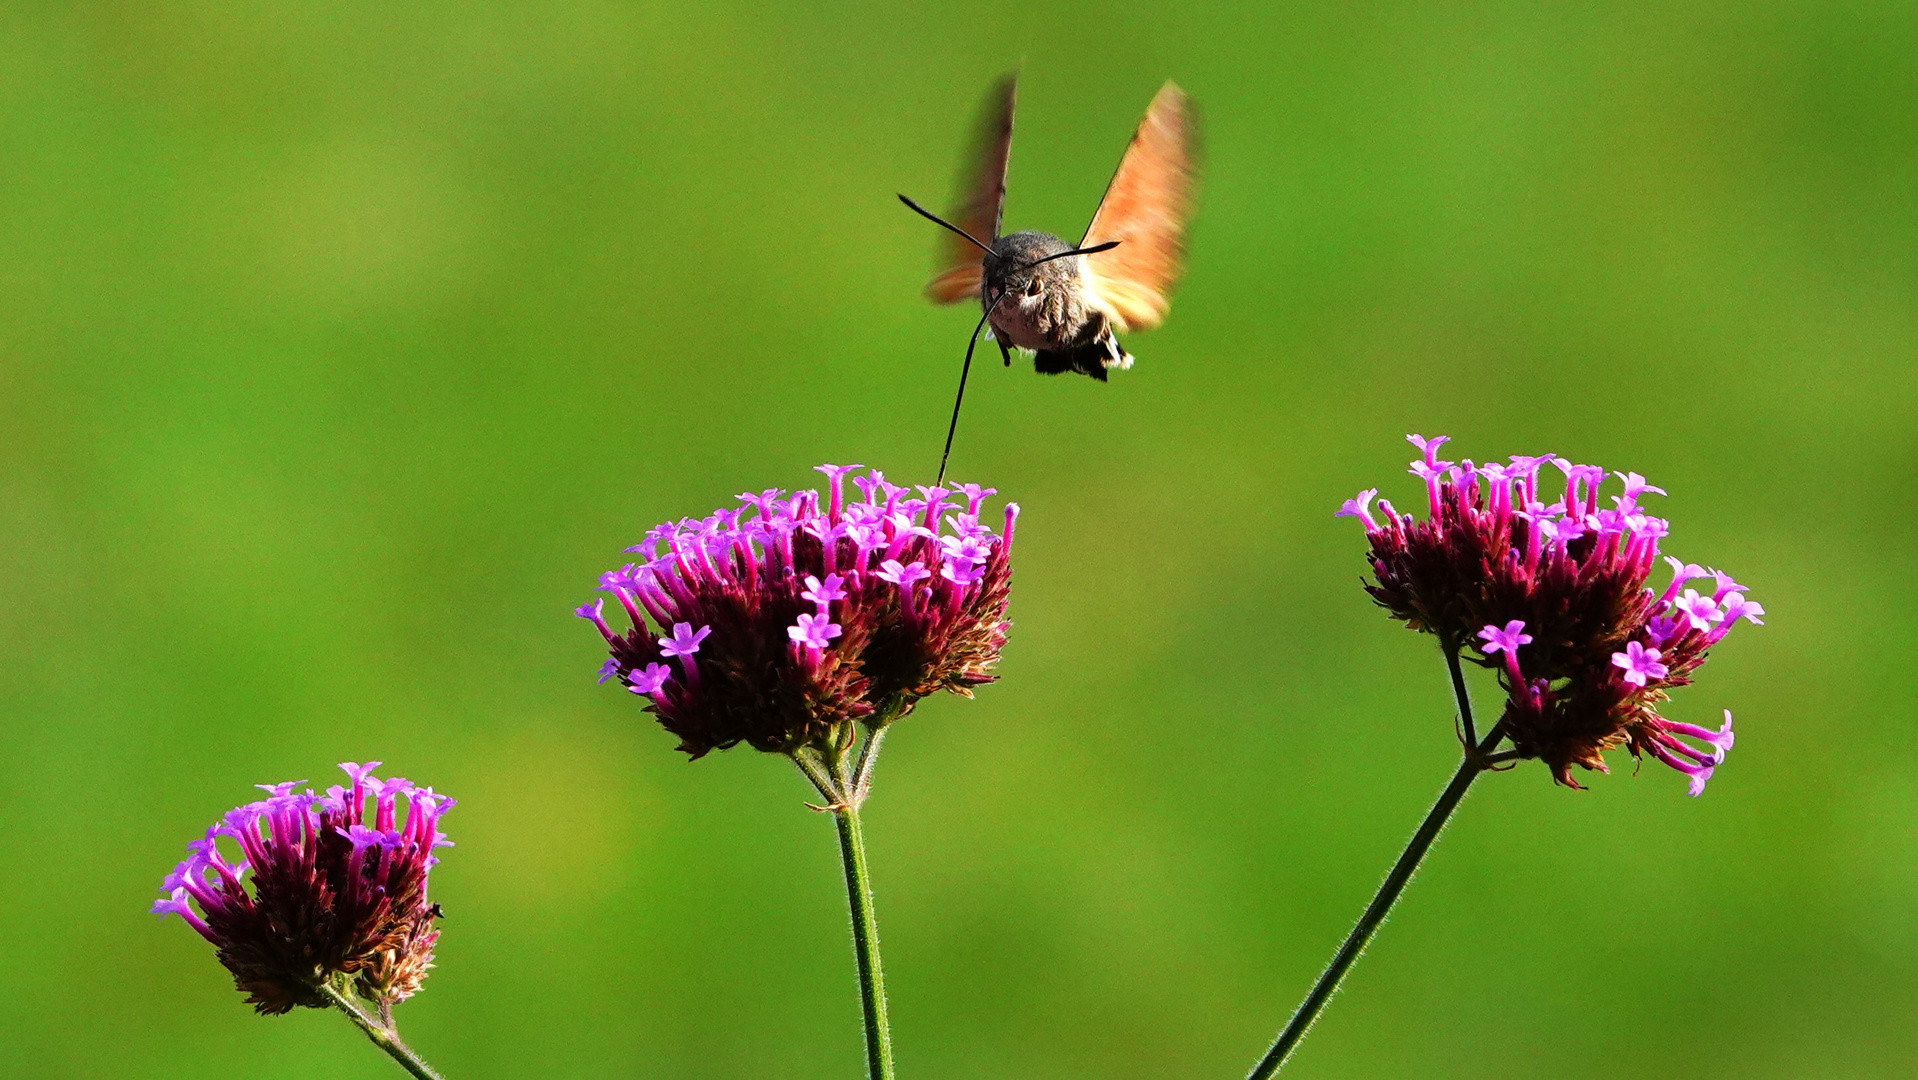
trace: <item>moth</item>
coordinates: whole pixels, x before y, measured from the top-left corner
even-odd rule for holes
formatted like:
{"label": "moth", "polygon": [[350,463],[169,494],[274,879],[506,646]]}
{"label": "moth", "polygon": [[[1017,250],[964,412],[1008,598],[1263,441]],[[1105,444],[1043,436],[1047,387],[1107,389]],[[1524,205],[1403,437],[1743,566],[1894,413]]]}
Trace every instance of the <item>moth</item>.
{"label": "moth", "polygon": [[980,331],[988,322],[1007,366],[1014,348],[1032,351],[1036,371],[1046,374],[1077,372],[1105,382],[1109,370],[1129,368],[1134,359],[1115,335],[1158,326],[1168,313],[1171,291],[1183,269],[1185,232],[1197,177],[1198,119],[1195,106],[1177,84],[1167,81],[1152,99],[1078,245],[1070,245],[1053,234],[1037,231],[1000,234],[1016,102],[1016,73],[1001,77],[985,95],[950,217],[940,218],[901,193],[901,202],[946,229],[938,250],[937,272],[925,289],[928,298],[945,305],[976,297],[984,313],[968,346],[953,418],[955,428],[969,363]]}

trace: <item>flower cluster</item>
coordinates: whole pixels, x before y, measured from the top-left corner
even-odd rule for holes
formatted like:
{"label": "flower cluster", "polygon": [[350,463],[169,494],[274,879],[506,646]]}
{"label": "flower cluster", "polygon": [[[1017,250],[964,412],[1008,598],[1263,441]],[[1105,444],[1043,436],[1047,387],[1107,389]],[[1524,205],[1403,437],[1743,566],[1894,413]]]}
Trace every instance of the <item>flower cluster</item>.
{"label": "flower cluster", "polygon": [[[397,778],[382,781],[371,774],[380,762],[342,764],[351,786],[330,786],[324,795],[292,791],[300,781],[261,786],[269,797],[234,809],[188,847],[189,856],[166,877],[152,912],[177,915],[216,947],[218,958],[259,1013],[283,1014],[295,1006],[326,1007],[319,986],[341,976],[362,996],[386,1008],[416,992],[432,961],[440,909],[428,899],[427,880],[435,848],[451,844],[438,830],[438,820],[456,801]],[[220,839],[232,840],[241,857],[229,861]]]}
{"label": "flower cluster", "polygon": [[862,498],[847,500],[843,485],[856,466],[827,466],[829,492],[772,490],[739,496],[743,507],[660,525],[630,551],[645,559],[602,575],[599,585],[623,606],[633,629],[618,634],[605,622],[603,599],[576,610],[602,633],[612,656],[600,670],[601,681],[614,677],[639,697],[692,758],[742,742],[766,752],[790,752],[808,745],[822,747],[847,723],[899,716],[921,698],[941,689],[969,696],[971,687],[988,682],[1006,637],[1012,532],[1018,506],[1006,506],[1002,536],[980,521],[983,501],[995,492],[974,485],[917,487],[918,498],[875,471],[850,478]]}
{"label": "flower cluster", "polygon": [[[1656,710],[1672,689],[1687,684],[1710,650],[1742,619],[1761,625],[1763,611],[1728,574],[1666,557],[1674,576],[1662,592],[1648,585],[1669,522],[1645,513],[1638,500],[1662,492],[1636,473],[1614,473],[1623,490],[1601,508],[1599,490],[1607,471],[1549,456],[1513,456],[1507,464],[1439,461],[1442,438],[1413,437],[1423,455],[1410,470],[1425,482],[1430,516],[1422,523],[1379,499],[1377,517],[1371,509],[1376,489],[1362,492],[1337,513],[1358,518],[1369,536],[1375,583],[1366,588],[1379,604],[1412,628],[1436,634],[1447,649],[1473,648],[1476,662],[1499,671],[1508,698],[1501,724],[1521,757],[1543,759],[1560,782],[1575,787],[1570,766],[1605,771],[1602,751],[1623,745],[1689,775],[1691,794],[1699,794],[1732,743],[1731,717],[1717,730],[1665,719]],[[1564,476],[1563,490],[1542,489],[1541,472],[1548,463]],[[1699,579],[1711,579],[1706,592],[1688,586]]]}

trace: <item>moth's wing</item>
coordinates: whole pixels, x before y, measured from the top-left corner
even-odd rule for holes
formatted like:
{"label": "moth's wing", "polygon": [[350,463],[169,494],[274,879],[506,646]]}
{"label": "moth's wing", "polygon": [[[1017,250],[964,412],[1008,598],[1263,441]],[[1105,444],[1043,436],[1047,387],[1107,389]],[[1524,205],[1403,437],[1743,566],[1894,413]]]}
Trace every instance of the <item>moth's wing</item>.
{"label": "moth's wing", "polygon": [[1196,184],[1199,148],[1199,125],[1196,107],[1177,85],[1168,81],[1153,98],[1079,246],[1084,247],[1119,240],[1117,248],[1083,257],[1088,300],[1122,330],[1151,328],[1162,322],[1169,308],[1171,289],[1183,269],[1185,228]]}
{"label": "moth's wing", "polygon": [[[1001,77],[988,91],[981,106],[972,141],[960,173],[955,203],[946,219],[987,245],[995,242],[999,234],[1013,126],[1017,71]],[[941,229],[936,264],[938,271],[925,290],[930,298],[943,304],[979,296],[983,253],[966,239]]]}

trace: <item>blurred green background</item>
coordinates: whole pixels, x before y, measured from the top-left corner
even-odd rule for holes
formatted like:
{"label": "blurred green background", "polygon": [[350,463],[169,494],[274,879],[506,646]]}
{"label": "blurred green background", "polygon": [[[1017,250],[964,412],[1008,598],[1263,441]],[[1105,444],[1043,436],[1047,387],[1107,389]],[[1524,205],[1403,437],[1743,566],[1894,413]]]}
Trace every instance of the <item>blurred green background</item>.
{"label": "blurred green background", "polygon": [[996,687],[926,704],[891,740],[868,816],[903,1075],[916,1079],[1239,1077],[1302,995],[1455,761],[1440,657],[1360,594],[1361,532],[1330,513],[1361,486],[1415,502],[1404,432],[1449,433],[1474,458],[1547,450],[1647,475],[1670,490],[1671,553],[1733,570],[1770,610],[1769,627],[1737,633],[1671,713],[1698,722],[1735,710],[1741,742],[1701,800],[1656,763],[1559,790],[1535,764],[1481,784],[1288,1077],[1865,1077],[1909,1075],[1918,1046],[1918,725],[1910,690],[1918,261],[1918,13],[1878,4],[1445,5],[949,5],[289,4],[7,4],[0,26],[0,1072],[19,1077],[398,1076],[337,1016],[252,1017],[198,937],[145,911],[184,843],[259,782],[330,775],[334,761],[370,758],[461,798],[434,887],[448,912],[438,972],[398,1013],[407,1035],[451,1077],[858,1077],[858,1011],[833,834],[783,761],[739,750],[688,765],[625,695],[591,681],[603,653],[571,609],[646,527],[764,486],[810,485],[818,461],[861,461],[913,479],[931,475],[970,316],[920,299],[935,233],[892,199],[901,190],[943,205],[977,96],[998,71],[1026,62],[1007,223],[1077,235],[1153,89],[1176,77],[1207,110],[1209,162],[1188,275],[1166,329],[1128,339],[1140,363],[1107,386],[985,365],[975,372],[954,469],[1022,501],[1013,637]]}

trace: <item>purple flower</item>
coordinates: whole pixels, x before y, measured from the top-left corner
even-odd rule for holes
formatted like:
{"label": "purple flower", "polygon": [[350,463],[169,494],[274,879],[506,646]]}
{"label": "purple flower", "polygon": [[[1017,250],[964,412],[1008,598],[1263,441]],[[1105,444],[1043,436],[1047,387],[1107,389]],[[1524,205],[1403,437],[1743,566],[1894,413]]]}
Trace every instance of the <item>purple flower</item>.
{"label": "purple flower", "polygon": [[1620,511],[1624,512],[1635,506],[1639,496],[1648,493],[1666,495],[1664,489],[1650,485],[1643,476],[1634,472],[1614,473],[1622,482],[1624,487],[1623,494],[1615,498],[1614,502]]}
{"label": "purple flower", "polygon": [[1722,619],[1722,614],[1713,600],[1709,597],[1702,596],[1694,590],[1686,589],[1674,606],[1677,613],[1685,619],[1694,630],[1707,631]]}
{"label": "purple flower", "polygon": [[[1443,439],[1409,438],[1422,454],[1410,470],[1426,482],[1431,516],[1422,523],[1380,499],[1376,518],[1370,512],[1373,490],[1345,503],[1338,514],[1359,518],[1366,530],[1375,582],[1366,588],[1378,603],[1410,628],[1437,634],[1448,649],[1475,649],[1475,662],[1500,670],[1508,699],[1499,725],[1521,757],[1543,759],[1559,782],[1575,787],[1571,767],[1605,771],[1604,751],[1621,747],[1680,769],[1699,790],[1730,744],[1730,724],[1717,732],[1667,719],[1657,711],[1740,619],[1758,624],[1764,612],[1728,574],[1665,556],[1659,550],[1670,524],[1638,507],[1642,496],[1665,493],[1637,473],[1614,473],[1624,492],[1600,508],[1606,470],[1547,455],[1510,457],[1509,464],[1453,464],[1436,458]],[[1648,583],[1662,556],[1673,574],[1662,591]],[[1546,482],[1539,471],[1549,461],[1564,477],[1562,489]],[[1710,596],[1685,585],[1709,577],[1717,586]],[[1684,740],[1704,740],[1709,751]]]}
{"label": "purple flower", "polygon": [[923,565],[916,562],[902,566],[897,560],[889,559],[884,561],[874,575],[878,579],[907,589],[918,581],[931,577],[932,573]]}
{"label": "purple flower", "polygon": [[1713,596],[1714,602],[1721,602],[1728,594],[1746,591],[1729,574],[1715,570],[1709,570],[1715,580],[1716,586]]}
{"label": "purple flower", "polygon": [[1525,625],[1524,620],[1511,620],[1502,630],[1495,626],[1488,625],[1477,634],[1485,643],[1481,650],[1488,655],[1502,650],[1515,655],[1519,646],[1534,641],[1533,636],[1522,633]]}
{"label": "purple flower", "polygon": [[[658,526],[630,550],[645,561],[600,576],[600,585],[624,610],[632,628],[621,634],[597,621],[626,688],[650,699],[646,707],[693,757],[743,742],[765,751],[791,753],[807,746],[827,748],[848,723],[889,721],[938,689],[970,696],[970,688],[989,681],[1007,632],[1011,535],[1017,507],[1007,505],[1003,536],[978,523],[984,500],[994,492],[974,485],[918,488],[916,498],[875,471],[849,477],[857,497],[847,498],[847,478],[855,467],[823,466],[828,492],[770,490],[739,496],[743,508]],[[600,609],[590,605],[579,613],[591,621]]]}
{"label": "purple flower", "polygon": [[[1729,710],[1724,710],[1724,724],[1716,731],[1695,725],[1666,721],[1664,739],[1652,742],[1647,749],[1657,760],[1689,776],[1688,793],[1695,797],[1702,794],[1706,784],[1733,744],[1732,715]],[[1707,752],[1677,739],[1678,734],[1705,742],[1713,748]]]}
{"label": "purple flower", "polygon": [[[296,1006],[327,1007],[318,986],[335,978],[349,979],[359,994],[385,1008],[414,994],[432,963],[440,909],[428,900],[427,881],[435,848],[451,845],[438,830],[438,820],[456,801],[398,779],[381,781],[371,775],[378,762],[341,764],[351,787],[330,787],[325,795],[292,792],[298,782],[263,786],[269,797],[231,810],[201,838],[188,844],[188,856],[165,879],[153,913],[178,916],[217,948],[217,957],[258,1012],[279,1015]],[[240,853],[229,859],[223,841]]]}
{"label": "purple flower", "polygon": [[701,642],[712,632],[709,626],[703,626],[695,633],[690,624],[685,622],[674,623],[671,636],[659,639],[659,650],[664,656],[679,657],[690,656],[698,652]]}
{"label": "purple flower", "polygon": [[989,559],[991,552],[989,536],[965,535],[963,536],[942,536],[938,538],[943,552],[947,560],[980,563]]}
{"label": "purple flower", "polygon": [[[635,668],[627,673],[626,684],[631,692],[638,695],[649,696],[657,694],[663,687],[670,677],[671,670],[665,663],[648,663],[643,669]],[[612,659],[608,662],[617,665],[617,659]]]}
{"label": "purple flower", "polygon": [[831,639],[841,636],[843,627],[830,622],[827,616],[801,613],[796,624],[787,631],[793,641],[809,648],[822,649],[829,647]]}
{"label": "purple flower", "polygon": [[830,518],[837,519],[841,508],[843,488],[843,478],[848,474],[862,467],[856,464],[844,466],[825,464],[815,467],[815,470],[827,476],[830,482],[829,486],[832,501],[828,513]]}
{"label": "purple flower", "polygon": [[805,578],[806,590],[801,592],[801,597],[818,605],[823,612],[830,603],[845,599],[847,594],[843,587],[844,579],[841,575],[828,573],[822,581],[818,576],[809,575]]}
{"label": "purple flower", "polygon": [[1756,625],[1764,625],[1763,620],[1758,617],[1765,613],[1763,606],[1753,602],[1748,602],[1740,592],[1729,592],[1723,595],[1722,625],[1728,626],[1741,617]]}
{"label": "purple flower", "polygon": [[1524,620],[1510,620],[1502,630],[1495,626],[1489,625],[1480,630],[1477,636],[1483,641],[1480,651],[1488,656],[1502,651],[1505,655],[1507,669],[1515,680],[1520,678],[1517,657],[1518,646],[1530,643],[1534,640],[1532,636],[1522,632],[1525,626]]}
{"label": "purple flower", "polygon": [[1646,686],[1649,680],[1665,678],[1669,670],[1668,665],[1660,662],[1661,652],[1655,648],[1646,648],[1637,641],[1630,641],[1625,652],[1613,653],[1611,658],[1613,665],[1623,670],[1624,681],[1640,687]]}
{"label": "purple flower", "polygon": [[986,573],[984,563],[960,559],[953,559],[945,563],[941,568],[940,573],[942,577],[962,587],[971,585],[982,579]]}
{"label": "purple flower", "polygon": [[1362,490],[1356,498],[1346,500],[1334,516],[1359,518],[1368,533],[1374,532],[1380,527],[1378,522],[1373,518],[1370,507],[1372,500],[1378,495],[1378,488]]}
{"label": "purple flower", "polygon": [[605,622],[602,614],[604,603],[603,599],[596,599],[592,603],[583,605],[574,610],[576,616],[591,621],[604,637],[611,638],[613,634]]}

